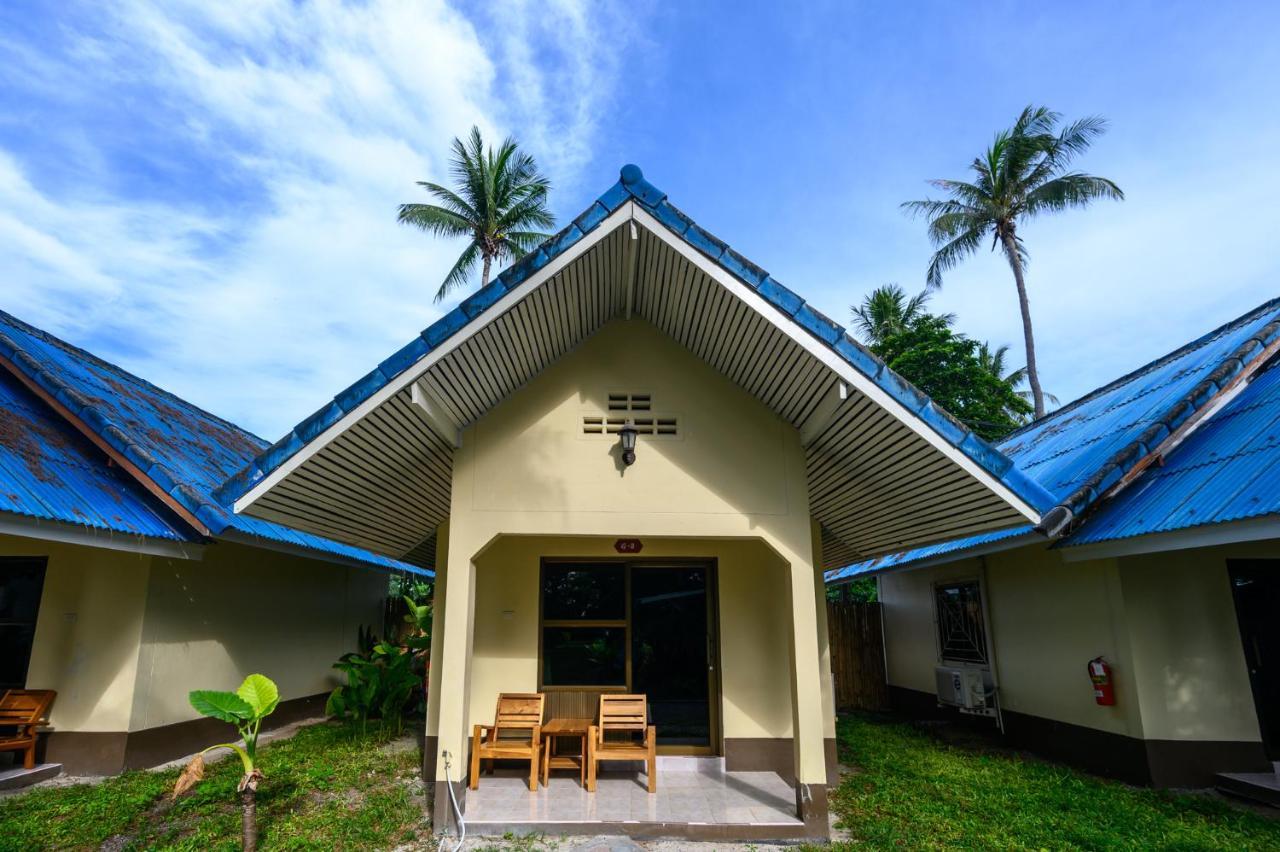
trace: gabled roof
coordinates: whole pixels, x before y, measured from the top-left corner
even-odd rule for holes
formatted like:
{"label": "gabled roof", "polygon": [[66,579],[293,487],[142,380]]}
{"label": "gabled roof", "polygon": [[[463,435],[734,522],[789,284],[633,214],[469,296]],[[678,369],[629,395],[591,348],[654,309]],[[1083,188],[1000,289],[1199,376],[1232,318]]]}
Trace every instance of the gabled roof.
{"label": "gabled roof", "polygon": [[109,466],[103,454],[48,406],[6,372],[0,370],[0,510],[36,520],[81,525],[95,530],[181,542],[198,540],[185,524],[158,505],[121,468]]}
{"label": "gabled roof", "polygon": [[[662,328],[809,434],[811,502],[834,556],[874,552],[918,534],[935,539],[961,524],[934,517],[890,516],[885,504],[869,504],[859,486],[890,488],[909,510],[911,494],[941,488],[950,496],[949,510],[975,530],[1036,518],[1053,503],[1051,495],[881,362],[839,326],[680,211],[633,166],[625,166],[617,183],[570,224],[301,423],[228,481],[215,496],[237,509],[305,525],[405,552],[447,515],[451,450],[438,429],[422,427],[406,414],[411,383],[457,426],[466,426],[615,314],[634,312]],[[386,478],[395,472],[373,470],[355,454],[398,433],[413,432],[399,462],[421,468],[403,488],[419,491],[414,502],[390,500],[385,480],[367,496],[396,514],[397,528],[389,528],[387,514],[333,503],[334,484],[353,487],[352,472]],[[880,481],[886,473],[859,456],[849,439],[856,435],[881,437],[891,422],[907,426],[913,437],[893,432],[902,469],[893,487]],[[855,386],[831,405],[837,379]],[[378,422],[353,435],[348,431],[369,416]],[[961,486],[963,476],[981,484],[981,493]],[[927,443],[933,455],[915,454]],[[630,222],[629,240],[621,225]]]}
{"label": "gabled roof", "polygon": [[[1220,392],[1231,387],[1251,364],[1255,365],[1280,342],[1280,299],[1275,299],[1012,433],[996,445],[1018,468],[1055,496],[1055,509],[1046,514],[1046,524],[1057,514],[1075,521],[1077,528],[1062,544],[1100,540],[1092,530],[1117,506],[1130,504],[1155,476],[1170,487],[1186,488],[1192,480],[1145,472],[1118,495],[1115,504],[1108,503],[1087,514],[1101,496],[1128,476],[1177,431],[1211,409]],[[828,583],[933,559],[944,553],[959,557],[992,543],[988,535],[957,539],[934,548],[916,549],[858,563],[828,574]],[[1267,382],[1251,388],[1193,432],[1169,457],[1186,458],[1199,447],[1211,447],[1210,452],[1223,451],[1217,436],[1222,425],[1210,429],[1228,410],[1239,411],[1241,396],[1254,401],[1271,386]],[[1154,509],[1143,511],[1144,524],[1178,523],[1172,518],[1157,518]],[[1249,426],[1261,427],[1259,420],[1250,417]],[[1115,522],[1127,527],[1134,517]],[[1229,514],[1239,510],[1220,507]],[[1031,533],[1030,524],[1019,531]]]}
{"label": "gabled roof", "polygon": [[[0,311],[0,357],[14,376],[60,414],[84,436],[99,443],[103,451],[118,454],[123,465],[137,471],[135,482],[199,533],[233,538],[238,536],[310,551],[320,556],[358,562],[396,570],[422,570],[380,555],[262,520],[235,515],[211,498],[212,489],[264,448],[266,442],[233,424],[214,416],[108,362]],[[75,496],[60,483],[49,482],[46,496],[71,501]],[[85,505],[66,509],[87,513]]]}

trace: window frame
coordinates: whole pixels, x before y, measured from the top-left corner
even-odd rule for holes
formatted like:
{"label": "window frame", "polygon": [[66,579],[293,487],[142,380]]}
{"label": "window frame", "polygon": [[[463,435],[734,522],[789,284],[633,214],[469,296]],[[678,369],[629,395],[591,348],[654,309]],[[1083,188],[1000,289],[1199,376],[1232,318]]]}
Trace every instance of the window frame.
{"label": "window frame", "polygon": [[[937,658],[941,664],[985,668],[991,667],[992,654],[986,598],[984,585],[980,577],[967,576],[938,580],[931,583],[931,591],[935,640],[937,651]],[[940,592],[947,587],[973,586],[977,594],[978,610],[977,625],[980,629],[981,647],[981,661],[947,656],[943,628],[942,614],[939,605]]]}
{"label": "window frame", "polygon": [[[539,691],[594,691],[627,693],[632,682],[631,623],[631,563],[627,560],[604,558],[600,559],[582,558],[544,558],[540,560],[538,584],[538,635],[537,680]],[[544,637],[546,628],[613,628],[624,627],[625,660],[623,684],[593,684],[549,685],[545,683]],[[545,575],[548,567],[562,565],[608,565],[621,567],[624,575],[623,619],[545,619]]]}

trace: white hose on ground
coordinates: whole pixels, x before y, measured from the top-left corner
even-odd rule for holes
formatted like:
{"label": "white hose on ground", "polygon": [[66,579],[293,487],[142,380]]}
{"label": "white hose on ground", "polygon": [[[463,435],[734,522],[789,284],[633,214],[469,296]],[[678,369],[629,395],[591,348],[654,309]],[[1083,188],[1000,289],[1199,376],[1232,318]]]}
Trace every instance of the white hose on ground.
{"label": "white hose on ground", "polygon": [[450,753],[444,750],[443,755],[445,766],[446,782],[455,817],[459,832],[458,841],[452,852],[459,852],[461,849],[465,840],[466,830],[465,822],[458,804],[452,785],[450,770]]}

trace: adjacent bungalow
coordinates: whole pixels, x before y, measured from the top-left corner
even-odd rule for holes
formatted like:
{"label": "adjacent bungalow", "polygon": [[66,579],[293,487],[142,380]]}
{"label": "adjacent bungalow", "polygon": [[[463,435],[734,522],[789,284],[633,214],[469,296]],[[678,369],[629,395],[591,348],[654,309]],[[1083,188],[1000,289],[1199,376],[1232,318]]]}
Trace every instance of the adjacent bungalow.
{"label": "adjacent bungalow", "polygon": [[423,572],[423,568],[271,522],[235,515],[211,499],[212,489],[267,446],[262,440],[78,348],[0,311],[0,693],[9,688],[50,689],[58,692],[39,752],[71,774],[107,774],[164,762],[203,747],[226,733],[222,723],[197,718],[186,697],[195,688],[233,688],[248,672],[265,672],[279,683],[284,700],[271,721],[276,724],[321,713],[338,655],[355,648],[360,627],[381,628],[390,571]]}
{"label": "adjacent bungalow", "polygon": [[827,576],[832,584],[878,575],[883,614],[888,678],[894,703],[905,711],[936,716],[942,707],[991,717],[1012,741],[1100,773],[1158,786],[1228,786],[1275,798],[1277,783],[1270,761],[1280,761],[1280,368],[1280,300],[1275,300],[1011,434],[996,446],[1022,473],[1055,496],[1044,521],[990,534],[963,537],[851,565]]}
{"label": "adjacent bungalow", "polygon": [[[1037,524],[1056,500],[1048,491],[885,367],[840,327],[681,212],[632,165],[619,181],[568,226],[322,407],[225,484],[215,495],[244,523],[274,522],[399,559],[426,559],[437,571],[424,773],[433,784],[437,828],[454,823],[450,792],[473,830],[524,825],[552,831],[616,831],[704,838],[827,836],[827,786],[835,781],[835,724],[825,620],[823,569],[935,542]],[[603,692],[642,693],[658,739],[658,793],[587,794],[571,779],[552,779],[552,787],[495,800],[496,780],[463,789],[473,725],[491,723],[499,693],[544,693],[547,720],[593,717]],[[755,808],[725,806],[758,789]]]}

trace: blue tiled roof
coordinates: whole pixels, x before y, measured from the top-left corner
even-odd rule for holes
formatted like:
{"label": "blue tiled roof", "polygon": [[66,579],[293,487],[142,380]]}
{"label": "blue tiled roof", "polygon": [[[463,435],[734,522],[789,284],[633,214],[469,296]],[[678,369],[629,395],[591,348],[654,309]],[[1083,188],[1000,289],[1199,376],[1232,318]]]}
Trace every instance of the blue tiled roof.
{"label": "blue tiled roof", "polygon": [[843,329],[755,264],[704,229],[668,201],[666,194],[649,183],[636,165],[623,166],[619,181],[566,227],[425,330],[420,335],[304,421],[225,483],[215,495],[228,506],[328,428],[495,304],[503,296],[583,238],[628,201],[633,201],[676,235],[751,288],[790,319],[895,399],[927,426],[1038,512],[1053,506],[1052,495],[1013,466],[1012,462],[929,400],[924,394],[894,372]]}
{"label": "blue tiled roof", "polygon": [[[1116,483],[1137,462],[1211,399],[1217,390],[1236,376],[1246,360],[1280,337],[1280,298],[1266,303],[1239,318],[1012,433],[996,447],[1013,460],[1016,468],[1049,491],[1059,506],[1070,506],[1077,516],[1090,507],[1095,498]],[[974,536],[927,548],[916,549],[872,562],[863,562],[827,573],[828,582],[913,563],[936,556],[938,546],[958,555],[989,543],[984,536]],[[1107,507],[1103,507],[1088,518],[1070,540],[1090,529]]]}
{"label": "blue tiled roof", "polygon": [[8,373],[0,370],[0,510],[43,521],[54,521],[89,527],[93,529],[174,541],[193,541],[197,538],[188,527],[162,507],[118,467],[109,466],[103,454],[45,403]]}
{"label": "blue tiled roof", "polygon": [[222,420],[119,368],[0,311],[0,354],[27,378],[68,409],[97,436],[139,468],[150,479],[217,536],[232,530],[250,536],[390,569],[417,571],[422,570],[380,555],[277,524],[232,513],[212,498],[211,492],[220,482],[263,450],[266,442],[229,422]]}

